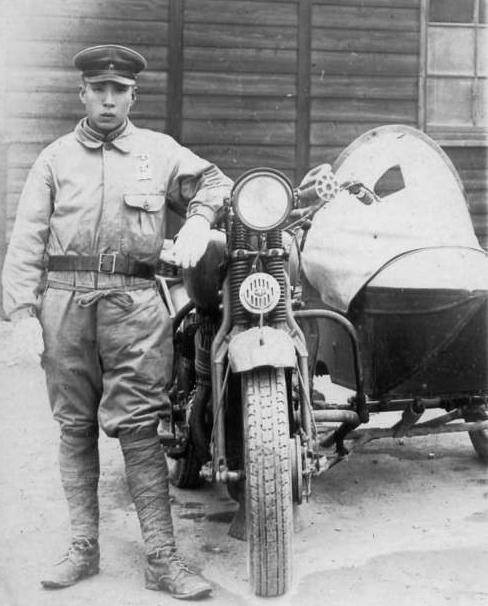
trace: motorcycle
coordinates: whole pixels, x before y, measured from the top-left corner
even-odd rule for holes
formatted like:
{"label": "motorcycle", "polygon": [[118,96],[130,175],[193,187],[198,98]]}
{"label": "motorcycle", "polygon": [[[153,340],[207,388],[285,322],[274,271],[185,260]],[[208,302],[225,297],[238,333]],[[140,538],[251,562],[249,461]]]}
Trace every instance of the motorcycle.
{"label": "motorcycle", "polygon": [[[235,534],[240,536],[244,524],[248,548],[250,583],[258,596],[277,596],[286,592],[290,582],[292,563],[293,504],[302,502],[303,496],[310,494],[310,479],[319,467],[311,398],[311,383],[305,338],[293,314],[293,296],[289,276],[289,232],[305,221],[311,212],[308,208],[298,210],[302,203],[321,205],[333,196],[336,185],[329,171],[319,171],[303,189],[294,189],[286,176],[273,169],[259,168],[245,173],[235,183],[229,200],[225,202],[219,230],[213,230],[213,236],[205,255],[195,268],[160,278],[166,301],[173,301],[178,291],[180,303],[174,306],[174,373],[170,390],[171,416],[166,432],[162,437],[168,457],[173,460],[172,483],[179,488],[193,488],[199,486],[202,467],[210,466],[211,480],[227,483],[229,493],[241,506],[241,524],[235,523]],[[181,294],[182,282],[190,298],[184,303]]]}
{"label": "motorcycle", "polygon": [[[481,459],[488,463],[488,382],[486,358],[488,293],[488,257],[476,243],[457,174],[439,148],[415,129],[398,126],[374,129],[344,151],[332,167],[325,164],[312,169],[295,189],[287,177],[272,168],[257,168],[243,174],[235,183],[208,248],[196,268],[181,272],[167,267],[159,281],[174,318],[174,371],[170,390],[171,414],[161,439],[172,464],[172,483],[179,488],[198,488],[203,473],[212,480],[226,483],[229,494],[241,505],[231,531],[247,541],[250,582],[255,595],[270,597],[284,594],[290,586],[292,567],[293,507],[311,496],[311,479],[344,459],[354,448],[375,439],[467,430]],[[346,402],[330,401],[314,389],[314,376],[322,374],[350,390]],[[392,428],[362,429],[373,413],[400,410],[403,416]],[[417,424],[425,410],[443,408],[445,414]],[[455,225],[448,234],[438,234],[441,214],[447,209],[446,226]],[[434,198],[441,213],[421,215]],[[413,169],[404,158],[415,158]]]}

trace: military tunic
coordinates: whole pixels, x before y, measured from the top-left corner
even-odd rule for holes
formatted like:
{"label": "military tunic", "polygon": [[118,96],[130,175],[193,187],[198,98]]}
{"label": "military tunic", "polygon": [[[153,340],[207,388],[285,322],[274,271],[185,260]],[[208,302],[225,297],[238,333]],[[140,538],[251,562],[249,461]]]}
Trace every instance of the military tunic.
{"label": "military tunic", "polygon": [[187,217],[199,213],[211,222],[231,186],[230,180],[217,168],[164,134],[136,127],[129,121],[105,140],[89,127],[85,118],[76,127],[74,131],[60,138],[43,150],[32,168],[23,191],[3,271],[5,312],[13,317],[36,308],[43,328],[45,351],[43,358],[51,404],[55,417],[64,429],[89,432],[99,423],[108,435],[116,436],[124,432],[153,429],[165,397],[164,386],[169,377],[172,356],[171,327],[167,311],[152,281],[132,276],[91,271],[48,271],[46,289],[39,293],[47,255],[98,255],[102,253],[119,253],[149,264],[157,263],[165,237],[166,207],[168,203],[186,208]]}

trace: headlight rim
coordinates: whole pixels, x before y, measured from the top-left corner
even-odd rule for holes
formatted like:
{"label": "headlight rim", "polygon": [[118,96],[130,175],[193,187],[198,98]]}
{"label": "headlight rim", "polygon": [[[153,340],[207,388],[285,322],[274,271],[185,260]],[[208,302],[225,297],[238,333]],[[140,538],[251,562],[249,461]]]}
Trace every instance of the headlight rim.
{"label": "headlight rim", "polygon": [[[263,232],[279,228],[286,220],[293,208],[295,195],[291,181],[284,173],[276,169],[268,167],[257,167],[249,170],[243,173],[235,182],[231,191],[231,203],[234,212],[241,222],[252,231]],[[239,210],[238,201],[238,194],[245,184],[249,182],[251,177],[258,178],[262,176],[270,176],[275,178],[283,187],[288,192],[286,210],[279,219],[274,223],[265,227],[252,225],[242,214]]]}

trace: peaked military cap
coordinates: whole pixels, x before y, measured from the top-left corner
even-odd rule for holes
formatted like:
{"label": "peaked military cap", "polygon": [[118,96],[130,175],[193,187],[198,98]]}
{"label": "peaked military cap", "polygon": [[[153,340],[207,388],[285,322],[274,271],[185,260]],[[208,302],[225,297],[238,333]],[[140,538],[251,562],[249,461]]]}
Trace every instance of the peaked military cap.
{"label": "peaked military cap", "polygon": [[139,53],[127,47],[109,44],[110,45],[100,45],[87,48],[80,51],[74,56],[73,60],[74,66],[81,70],[83,76],[86,81],[91,83],[109,81],[116,82],[122,84],[131,85],[135,84],[137,74],[146,68],[147,64],[146,59]]}

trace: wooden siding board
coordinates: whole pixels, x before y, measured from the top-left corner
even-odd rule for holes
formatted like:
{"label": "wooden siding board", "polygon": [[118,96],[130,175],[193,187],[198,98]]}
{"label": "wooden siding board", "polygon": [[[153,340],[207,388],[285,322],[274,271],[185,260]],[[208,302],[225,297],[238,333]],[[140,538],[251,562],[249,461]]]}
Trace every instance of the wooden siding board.
{"label": "wooden siding board", "polygon": [[[46,119],[41,121],[37,118],[12,118],[9,122],[10,129],[9,132],[11,139],[18,143],[22,142],[31,143],[42,143],[46,145],[53,141],[57,138],[72,131],[75,125],[72,118],[64,119]],[[138,126],[150,128],[155,130],[164,131],[165,126],[164,119],[145,118],[137,121]]]}
{"label": "wooden siding board", "polygon": [[296,106],[296,171],[300,178],[307,172],[309,164],[310,140],[311,94],[311,50],[312,28],[311,18],[312,12],[312,7],[311,0],[301,0],[299,6],[298,47],[297,93]]}
{"label": "wooden siding board", "polygon": [[488,190],[488,179],[487,168],[483,169],[464,169],[459,171],[460,176],[467,191],[471,192],[486,191]]}
{"label": "wooden siding board", "polygon": [[265,166],[286,168],[287,170],[294,169],[295,165],[295,151],[294,146],[244,145],[218,145],[198,144],[192,146],[192,150],[199,155],[214,162],[225,171],[228,168],[243,170],[258,166]]}
{"label": "wooden siding board", "polygon": [[342,29],[324,28],[313,27],[312,50],[320,50],[358,52],[381,52],[393,54],[418,54],[419,48],[419,35],[417,31],[364,30],[353,29],[347,35]]}
{"label": "wooden siding board", "polygon": [[[54,93],[71,92],[76,95],[80,82],[80,72],[74,68],[42,68],[11,68],[8,73],[8,87],[10,92],[22,92],[28,90],[35,92],[49,92]],[[143,92],[150,93],[165,93],[167,84],[167,76],[165,72],[160,72],[149,70],[142,73],[138,80],[138,85]]]}
{"label": "wooden siding board", "polygon": [[311,114],[314,121],[317,122],[327,121],[338,122],[362,121],[369,122],[375,121],[387,123],[395,122],[408,124],[412,125],[416,123],[416,118],[417,106],[414,100],[407,101],[402,100],[332,98],[321,98],[312,100]]}
{"label": "wooden siding board", "polygon": [[295,103],[294,99],[261,96],[257,97],[233,96],[221,96],[207,95],[203,94],[186,96],[183,101],[183,114],[186,119],[239,120],[274,121],[293,120],[295,116]]}
{"label": "wooden siding board", "polygon": [[[86,45],[77,41],[60,43],[50,40],[48,41],[35,42],[27,41],[13,41],[9,46],[7,53],[9,65],[19,67],[44,67],[55,68],[72,67],[71,62],[71,58]],[[167,51],[166,46],[144,45],[133,45],[132,48],[142,54],[146,59],[150,70],[165,70],[167,67]]]}
{"label": "wooden siding board", "polygon": [[133,21],[146,21],[156,15],[166,16],[168,9],[169,0],[123,0],[123,4],[120,0],[82,0],[49,0],[43,2],[39,0],[16,0],[16,10],[32,16],[71,17],[85,18],[89,15],[109,19],[117,18]]}
{"label": "wooden siding board", "polygon": [[459,174],[464,185],[469,209],[475,232],[479,240],[482,247],[488,248],[488,148],[485,146],[481,147],[461,147],[446,147],[444,150],[452,161]]}
{"label": "wooden siding board", "polygon": [[472,215],[484,215],[488,217],[488,190],[486,189],[482,191],[467,191],[467,197],[469,210]]}
{"label": "wooden siding board", "polygon": [[377,30],[414,31],[418,31],[418,9],[414,8],[379,7],[363,6],[325,5],[314,5],[312,21],[315,26],[350,30],[352,29]]}
{"label": "wooden siding board", "polygon": [[378,122],[365,123],[367,122],[348,122],[344,123],[326,122],[319,122],[313,121],[311,127],[311,145],[338,147],[342,146],[346,146],[353,141],[359,136],[369,130],[382,125]]}
{"label": "wooden siding board", "polygon": [[310,163],[311,167],[324,163],[328,163],[333,164],[339,155],[344,149],[345,145],[336,146],[330,145],[312,145],[310,149]]}
{"label": "wooden siding board", "polygon": [[486,236],[488,236],[488,215],[484,214],[476,215],[478,214],[472,214],[471,217],[476,235],[480,238],[486,239]]}
{"label": "wooden siding board", "polygon": [[9,168],[24,167],[29,168],[33,163],[43,148],[43,145],[39,143],[23,143],[11,142],[8,147],[7,156],[7,165]]}
{"label": "wooden siding board", "polygon": [[200,23],[185,23],[185,47],[203,47],[242,49],[247,48],[260,49],[264,48],[282,50],[296,50],[297,46],[296,37],[296,26],[270,26],[227,23],[220,24],[198,22]]}
{"label": "wooden siding board", "polygon": [[289,146],[295,143],[295,122],[264,122],[220,120],[208,120],[204,121],[192,120],[185,120],[183,124],[183,133],[182,137],[185,144],[191,147],[197,144],[211,144],[234,145],[240,144],[255,145],[282,145]]}
{"label": "wooden siding board", "polygon": [[313,0],[314,4],[321,5],[349,6],[356,7],[368,7],[372,8],[376,7],[397,8],[415,8],[419,6],[421,0]]}
{"label": "wooden siding board", "polygon": [[[47,92],[11,92],[6,94],[7,102],[15,108],[16,117],[36,117],[40,119],[60,117],[78,119],[85,115],[84,107],[78,97],[77,90],[54,94]],[[165,117],[166,111],[165,103],[166,95],[141,94],[130,115],[134,117]]]}
{"label": "wooden siding board", "polygon": [[169,17],[170,23],[168,45],[168,82],[167,113],[168,119],[167,124],[168,134],[180,141],[182,124],[183,69],[183,52],[184,8],[182,0],[170,0],[169,11]]}
{"label": "wooden siding board", "polygon": [[184,49],[184,69],[192,71],[237,72],[268,74],[296,74],[297,51],[260,49],[231,49],[209,48],[197,48],[192,47]]}
{"label": "wooden siding board", "polygon": [[283,96],[294,97],[296,88],[295,75],[279,74],[273,75],[269,74],[264,77],[259,74],[250,74],[199,72],[186,71],[183,85],[183,93],[186,95],[197,94],[207,90],[209,94],[259,96],[263,95],[270,96]]}
{"label": "wooden siding board", "polygon": [[15,38],[19,40],[38,41],[44,41],[55,40],[61,42],[71,42],[76,41],[85,44],[98,44],[102,41],[109,40],[113,43],[118,43],[128,45],[160,45],[162,41],[167,40],[168,30],[167,22],[154,20],[144,21],[130,21],[119,19],[97,19],[90,17],[80,19],[65,17],[28,17],[30,18],[12,24],[15,34]]}
{"label": "wooden siding board", "polygon": [[468,148],[464,147],[448,147],[444,149],[447,154],[457,169],[457,170],[466,169],[480,169],[485,171],[488,170],[488,147],[477,147],[479,148],[472,147]]}
{"label": "wooden siding board", "polygon": [[266,1],[256,2],[249,1],[207,0],[185,0],[185,23],[207,23],[216,24],[225,23],[232,24],[236,23],[254,25],[295,25],[297,21],[297,11],[295,2],[270,2]]}
{"label": "wooden siding board", "polygon": [[[8,194],[15,194],[20,195],[29,171],[31,167],[22,167],[20,168],[10,168],[8,172],[7,186],[7,190]],[[9,212],[12,210],[10,208]]]}
{"label": "wooden siding board", "polygon": [[355,75],[346,77],[337,75],[330,75],[325,73],[320,75],[312,75],[311,82],[311,91],[312,97],[319,97],[359,99],[363,98],[376,99],[392,99],[417,100],[418,81],[416,77],[400,77],[394,76],[388,77],[374,76],[368,77]]}
{"label": "wooden siding board", "polygon": [[408,76],[417,77],[418,67],[418,56],[405,54],[368,53],[317,51],[312,51],[312,74],[319,74],[324,73],[328,75],[371,75],[376,76],[380,75],[403,76]]}
{"label": "wooden siding board", "polygon": [[[296,174],[294,170],[279,166],[275,166],[274,168],[279,171],[283,173],[292,183],[296,183],[297,179]],[[245,171],[239,167],[235,168],[229,169],[226,171],[226,175],[230,178],[236,180]]]}

